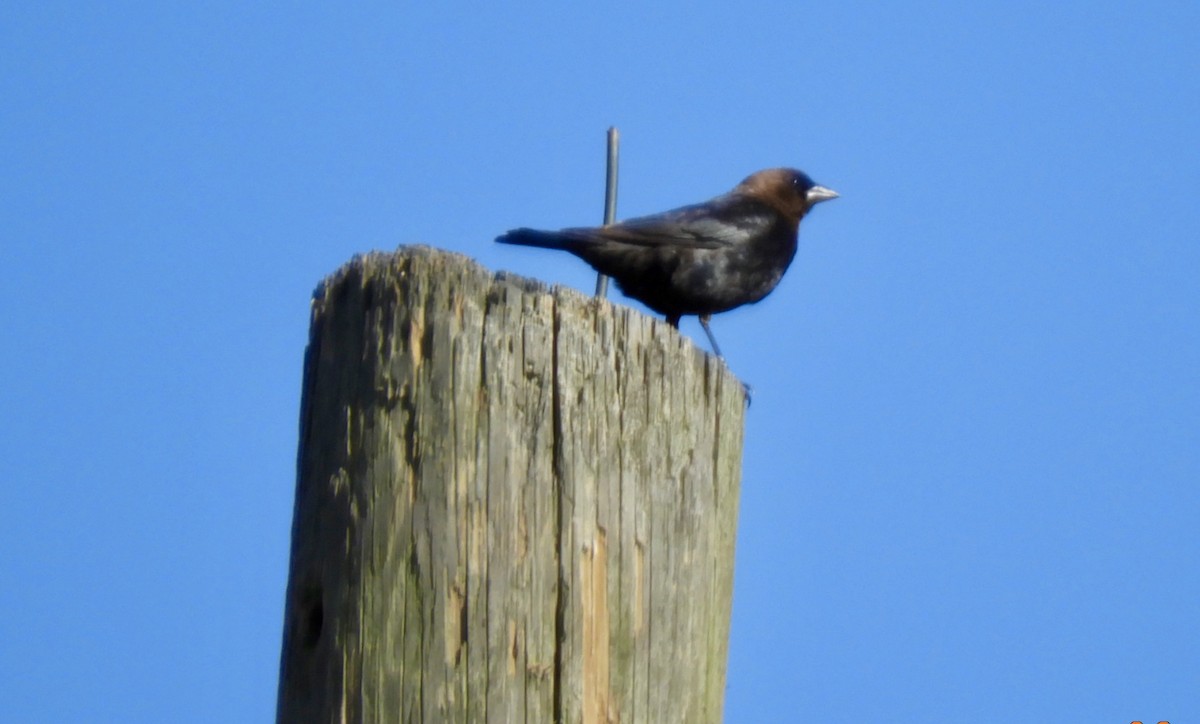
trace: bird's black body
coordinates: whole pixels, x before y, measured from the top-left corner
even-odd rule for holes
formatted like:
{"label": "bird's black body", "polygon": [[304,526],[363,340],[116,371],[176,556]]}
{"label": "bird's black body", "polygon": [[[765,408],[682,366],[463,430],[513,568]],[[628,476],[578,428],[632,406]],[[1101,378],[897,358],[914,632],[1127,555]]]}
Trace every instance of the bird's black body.
{"label": "bird's black body", "polygon": [[497,242],[565,250],[583,259],[598,271],[613,278],[627,296],[638,299],[677,326],[680,316],[698,315],[719,355],[707,323],[709,316],[761,300],[775,288],[796,254],[799,222],[813,204],[838,196],[834,192],[817,185],[802,172],[789,169],[771,169],[750,176],[732,191],[706,202],[602,227],[569,228],[554,232],[520,228],[497,238]]}

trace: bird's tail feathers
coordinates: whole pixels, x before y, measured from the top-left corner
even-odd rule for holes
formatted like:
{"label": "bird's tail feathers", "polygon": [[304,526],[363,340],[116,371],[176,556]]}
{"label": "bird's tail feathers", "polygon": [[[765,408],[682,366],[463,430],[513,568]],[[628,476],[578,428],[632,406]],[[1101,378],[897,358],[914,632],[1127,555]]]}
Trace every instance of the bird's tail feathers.
{"label": "bird's tail feathers", "polygon": [[521,228],[512,230],[494,240],[500,243],[555,249],[562,249],[569,248],[572,244],[572,240],[559,232],[537,230],[528,228]]}

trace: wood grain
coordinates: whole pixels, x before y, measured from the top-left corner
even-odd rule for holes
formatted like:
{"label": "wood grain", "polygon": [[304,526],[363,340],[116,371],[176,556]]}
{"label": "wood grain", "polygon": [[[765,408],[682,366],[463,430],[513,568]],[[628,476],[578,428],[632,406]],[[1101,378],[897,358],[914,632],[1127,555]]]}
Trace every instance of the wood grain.
{"label": "wood grain", "polygon": [[278,704],[280,722],[701,722],[721,719],[728,641],[744,411],[744,389],[723,365],[664,324],[630,309],[505,274],[493,275],[465,257],[419,246],[356,258],[324,282],[315,294],[304,375],[297,481]]}

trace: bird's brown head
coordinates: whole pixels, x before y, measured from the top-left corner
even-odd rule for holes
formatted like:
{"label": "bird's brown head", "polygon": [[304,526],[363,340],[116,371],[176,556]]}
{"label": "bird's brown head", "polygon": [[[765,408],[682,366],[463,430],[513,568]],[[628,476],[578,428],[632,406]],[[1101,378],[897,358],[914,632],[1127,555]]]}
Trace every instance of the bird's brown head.
{"label": "bird's brown head", "polygon": [[759,198],[787,216],[797,221],[804,216],[813,205],[839,196],[835,191],[817,184],[806,174],[798,170],[787,168],[775,168],[757,172],[746,178],[734,189],[734,193],[745,193]]}

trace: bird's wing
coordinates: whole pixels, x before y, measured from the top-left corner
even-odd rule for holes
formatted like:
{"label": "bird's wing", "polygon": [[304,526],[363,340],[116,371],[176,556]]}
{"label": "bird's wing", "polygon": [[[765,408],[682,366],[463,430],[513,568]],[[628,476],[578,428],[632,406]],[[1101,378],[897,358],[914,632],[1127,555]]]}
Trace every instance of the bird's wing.
{"label": "bird's wing", "polygon": [[729,194],[704,203],[680,208],[658,214],[631,219],[611,226],[588,229],[572,229],[565,232],[579,232],[594,240],[649,247],[668,246],[703,249],[712,249],[744,241],[747,237],[767,232],[778,220],[778,212],[756,199],[739,195]]}

